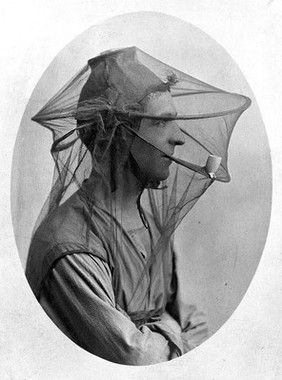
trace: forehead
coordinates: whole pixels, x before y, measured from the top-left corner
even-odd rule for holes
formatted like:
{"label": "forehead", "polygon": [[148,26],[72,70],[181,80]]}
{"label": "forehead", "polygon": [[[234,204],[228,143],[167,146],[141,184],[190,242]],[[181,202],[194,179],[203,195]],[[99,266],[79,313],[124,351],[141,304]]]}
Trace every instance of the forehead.
{"label": "forehead", "polygon": [[167,92],[158,92],[149,94],[143,101],[145,115],[146,114],[154,116],[173,117],[177,115],[177,112],[171,95],[170,92],[166,91]]}

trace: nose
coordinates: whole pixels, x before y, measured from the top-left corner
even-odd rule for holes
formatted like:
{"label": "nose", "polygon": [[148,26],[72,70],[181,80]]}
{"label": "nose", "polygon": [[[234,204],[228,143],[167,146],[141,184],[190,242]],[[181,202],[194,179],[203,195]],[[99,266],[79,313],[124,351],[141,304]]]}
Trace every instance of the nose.
{"label": "nose", "polygon": [[174,121],[172,122],[171,123],[171,133],[170,138],[169,140],[170,144],[177,145],[181,145],[185,144],[185,137],[178,124]]}

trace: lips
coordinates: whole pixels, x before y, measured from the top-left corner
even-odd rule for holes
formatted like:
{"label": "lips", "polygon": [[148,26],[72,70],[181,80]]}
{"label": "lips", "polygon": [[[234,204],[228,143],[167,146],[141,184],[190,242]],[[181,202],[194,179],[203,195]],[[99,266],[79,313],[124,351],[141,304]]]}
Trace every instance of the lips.
{"label": "lips", "polygon": [[161,155],[162,157],[170,160],[171,158],[169,157],[173,156],[174,152],[170,153],[165,154],[165,153]]}
{"label": "lips", "polygon": [[161,156],[163,161],[167,163],[166,164],[170,165],[171,163],[172,165],[172,161],[170,157],[168,157],[170,156],[166,154],[162,154],[162,156]]}

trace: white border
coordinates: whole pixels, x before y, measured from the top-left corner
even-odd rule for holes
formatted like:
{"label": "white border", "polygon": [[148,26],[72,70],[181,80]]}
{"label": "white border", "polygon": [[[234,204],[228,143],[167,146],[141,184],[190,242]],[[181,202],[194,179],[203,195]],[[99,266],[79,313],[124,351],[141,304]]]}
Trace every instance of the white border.
{"label": "white border", "polygon": [[[56,2],[35,0],[22,2],[18,0],[11,2],[2,9],[1,34],[1,64],[4,68],[0,71],[1,95],[1,136],[0,140],[1,176],[0,200],[1,210],[1,235],[0,296],[1,302],[0,325],[0,378],[67,379],[93,378],[98,379],[244,379],[279,379],[282,375],[282,331],[281,327],[282,303],[282,269],[280,220],[281,216],[281,137],[280,120],[282,77],[281,68],[282,7],[277,0],[254,1],[218,0],[209,1],[200,0],[160,1],[85,1],[61,0]],[[274,197],[270,231],[262,260],[251,286],[239,307],[226,324],[207,342],[187,356],[166,364],[139,368],[119,366],[105,362],[71,344],[60,332],[54,333],[52,324],[35,302],[23,275],[14,240],[9,207],[9,193],[12,152],[18,126],[29,97],[41,74],[56,54],[72,39],[87,28],[110,17],[124,13],[146,11],[158,11],[179,17],[199,27],[227,49],[246,77],[257,99],[266,127],[272,152]]]}

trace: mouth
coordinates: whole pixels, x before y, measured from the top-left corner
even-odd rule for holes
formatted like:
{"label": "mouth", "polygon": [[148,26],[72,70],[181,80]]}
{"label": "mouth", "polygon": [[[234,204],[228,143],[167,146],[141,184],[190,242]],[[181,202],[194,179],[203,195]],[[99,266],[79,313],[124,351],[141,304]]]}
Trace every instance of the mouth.
{"label": "mouth", "polygon": [[164,158],[167,158],[165,159],[171,160],[171,156],[172,157],[174,153],[172,152],[170,155],[169,153],[167,154],[163,153],[161,156]]}
{"label": "mouth", "polygon": [[162,159],[170,165],[173,161],[171,159],[172,154],[173,156],[173,152],[171,155],[165,154],[163,154],[161,155]]}

